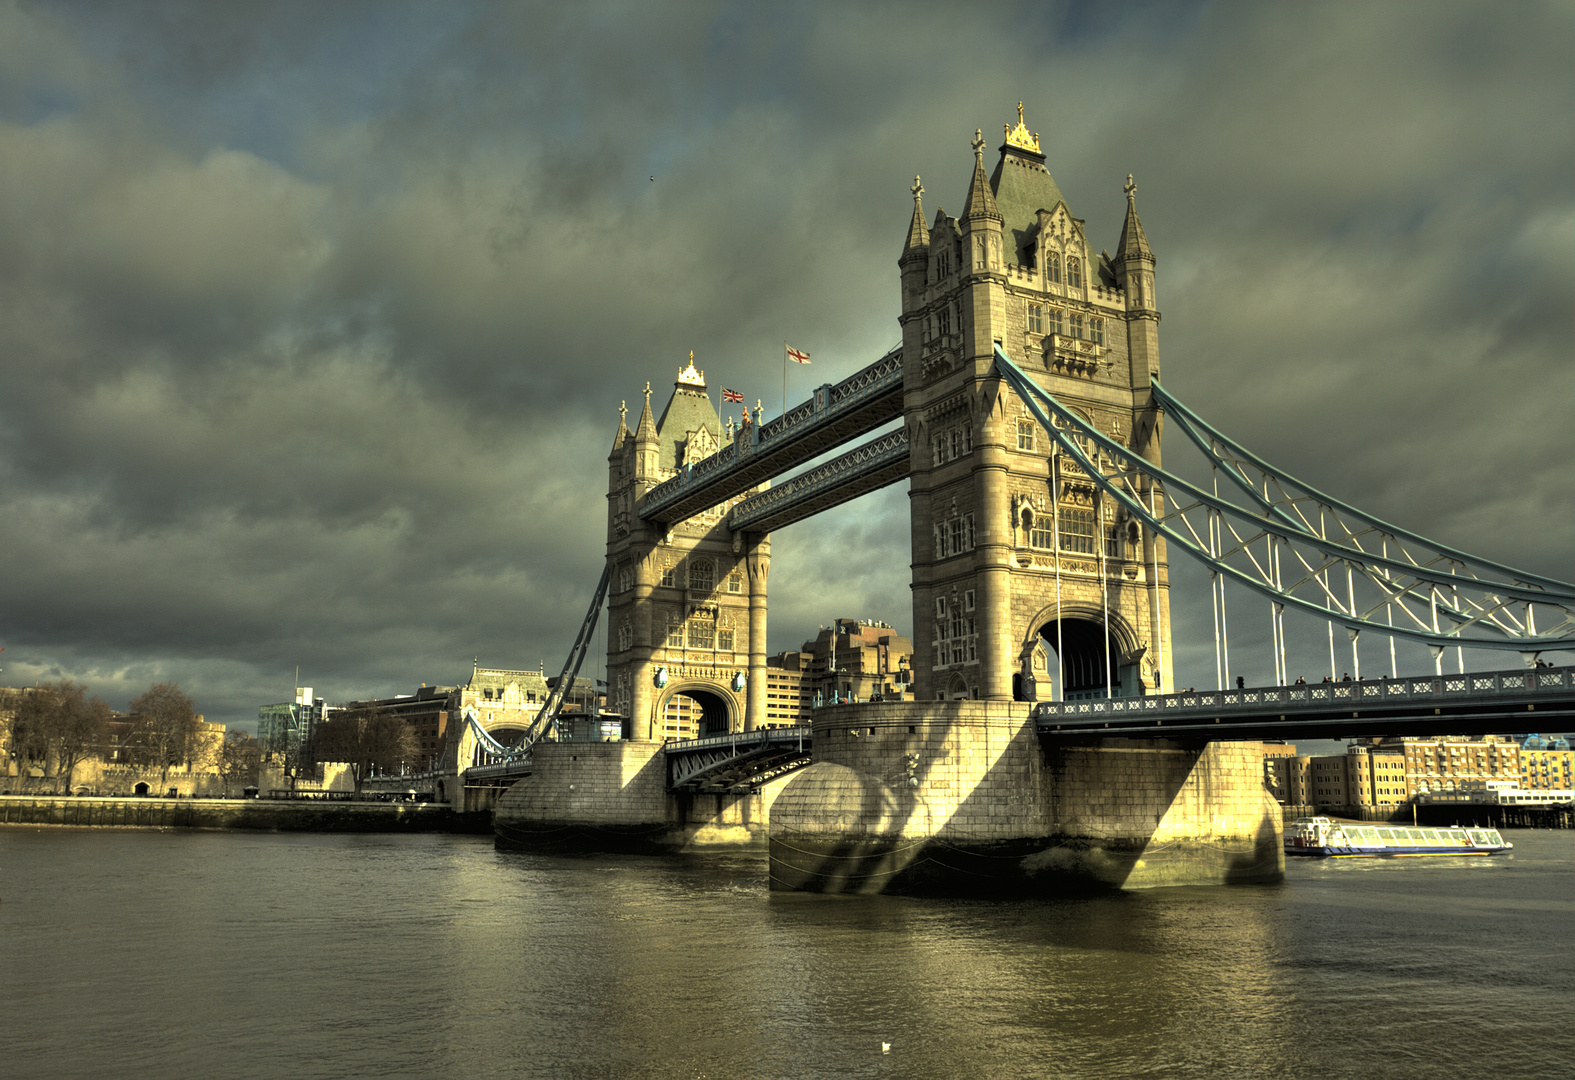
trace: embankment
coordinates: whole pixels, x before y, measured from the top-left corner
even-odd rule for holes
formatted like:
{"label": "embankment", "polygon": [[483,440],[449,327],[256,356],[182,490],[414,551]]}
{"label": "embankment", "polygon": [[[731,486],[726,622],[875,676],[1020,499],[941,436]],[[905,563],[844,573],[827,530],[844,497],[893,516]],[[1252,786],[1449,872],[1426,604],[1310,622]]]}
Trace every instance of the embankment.
{"label": "embankment", "polygon": [[276,831],[359,832],[491,832],[491,813],[459,813],[442,804],[412,803],[284,801],[249,799],[176,799],[137,797],[77,797],[10,795],[0,797],[0,825],[51,825],[84,827],[242,829]]}

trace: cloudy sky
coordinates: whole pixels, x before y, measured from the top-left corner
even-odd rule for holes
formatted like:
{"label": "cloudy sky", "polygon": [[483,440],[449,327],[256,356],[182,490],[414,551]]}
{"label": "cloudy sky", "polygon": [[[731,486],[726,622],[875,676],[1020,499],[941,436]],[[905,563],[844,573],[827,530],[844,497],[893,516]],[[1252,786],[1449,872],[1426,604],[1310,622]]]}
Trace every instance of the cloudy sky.
{"label": "cloudy sky", "polygon": [[[1098,248],[1116,246],[1129,171],[1157,260],[1166,384],[1207,417],[1308,482],[1438,540],[1546,575],[1573,576],[1572,407],[1575,400],[1575,8],[1568,4],[902,4],[60,3],[0,1],[0,684],[69,676],[119,707],[153,681],[178,680],[211,719],[251,725],[259,704],[287,699],[296,676],[332,701],[463,679],[470,665],[559,667],[601,567],[606,462],[621,400],[636,406],[647,378],[664,392],[691,348],[711,381],[779,404],[783,339],[815,355],[789,396],[862,367],[897,341],[898,258],[919,173],[929,211],[962,208],[975,127],[997,133],[1021,99],[1061,189]],[[908,630],[906,491],[900,486],[776,535],[771,649],[792,648],[834,616],[882,617]],[[1209,625],[1207,585],[1178,566],[1177,630]],[[1270,655],[1245,627],[1236,667],[1266,681]],[[1212,649],[1183,649],[1178,680],[1212,683]]]}

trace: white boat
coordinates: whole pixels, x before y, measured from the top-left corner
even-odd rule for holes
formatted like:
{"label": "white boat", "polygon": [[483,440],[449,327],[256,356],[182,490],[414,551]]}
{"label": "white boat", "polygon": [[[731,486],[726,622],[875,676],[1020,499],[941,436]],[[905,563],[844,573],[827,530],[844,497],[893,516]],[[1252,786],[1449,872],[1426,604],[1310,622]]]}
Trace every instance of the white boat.
{"label": "white boat", "polygon": [[1513,848],[1495,829],[1485,828],[1398,826],[1390,824],[1343,822],[1321,816],[1296,820],[1285,829],[1284,844],[1286,855],[1349,857],[1354,856],[1427,856],[1495,854]]}

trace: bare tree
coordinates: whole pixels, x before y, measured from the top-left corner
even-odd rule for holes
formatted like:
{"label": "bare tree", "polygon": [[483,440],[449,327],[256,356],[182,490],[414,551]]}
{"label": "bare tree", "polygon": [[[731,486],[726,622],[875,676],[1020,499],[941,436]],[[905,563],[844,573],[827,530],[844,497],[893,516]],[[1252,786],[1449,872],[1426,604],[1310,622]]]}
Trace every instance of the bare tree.
{"label": "bare tree", "polygon": [[356,793],[361,794],[364,779],[374,770],[387,771],[414,760],[418,752],[417,740],[407,724],[400,718],[378,708],[346,709],[331,716],[318,727],[314,742],[318,762],[342,762],[348,764]]}
{"label": "bare tree", "polygon": [[200,725],[193,700],[172,683],[158,683],[130,702],[129,711],[137,720],[135,739],[145,763],[160,768],[161,785],[167,781],[170,766],[187,762],[197,748]]}
{"label": "bare tree", "polygon": [[220,750],[219,771],[224,784],[225,797],[230,797],[232,785],[239,784],[243,786],[257,783],[263,755],[263,744],[257,739],[241,732],[229,732]]}
{"label": "bare tree", "polygon": [[24,773],[35,761],[46,771],[53,761],[57,791],[69,791],[75,769],[81,761],[100,752],[111,711],[108,705],[98,698],[88,700],[83,684],[63,680],[31,688],[18,706],[14,723],[14,741]]}

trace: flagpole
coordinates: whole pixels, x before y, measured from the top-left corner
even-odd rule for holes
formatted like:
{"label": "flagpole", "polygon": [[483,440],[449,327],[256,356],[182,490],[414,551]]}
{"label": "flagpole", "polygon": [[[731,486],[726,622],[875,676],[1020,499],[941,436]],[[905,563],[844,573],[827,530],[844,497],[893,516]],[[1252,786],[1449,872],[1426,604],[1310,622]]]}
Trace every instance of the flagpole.
{"label": "flagpole", "polygon": [[783,378],[782,401],[782,406],[780,415],[785,415],[785,402],[786,380],[788,360],[788,343],[784,339],[784,355]]}

